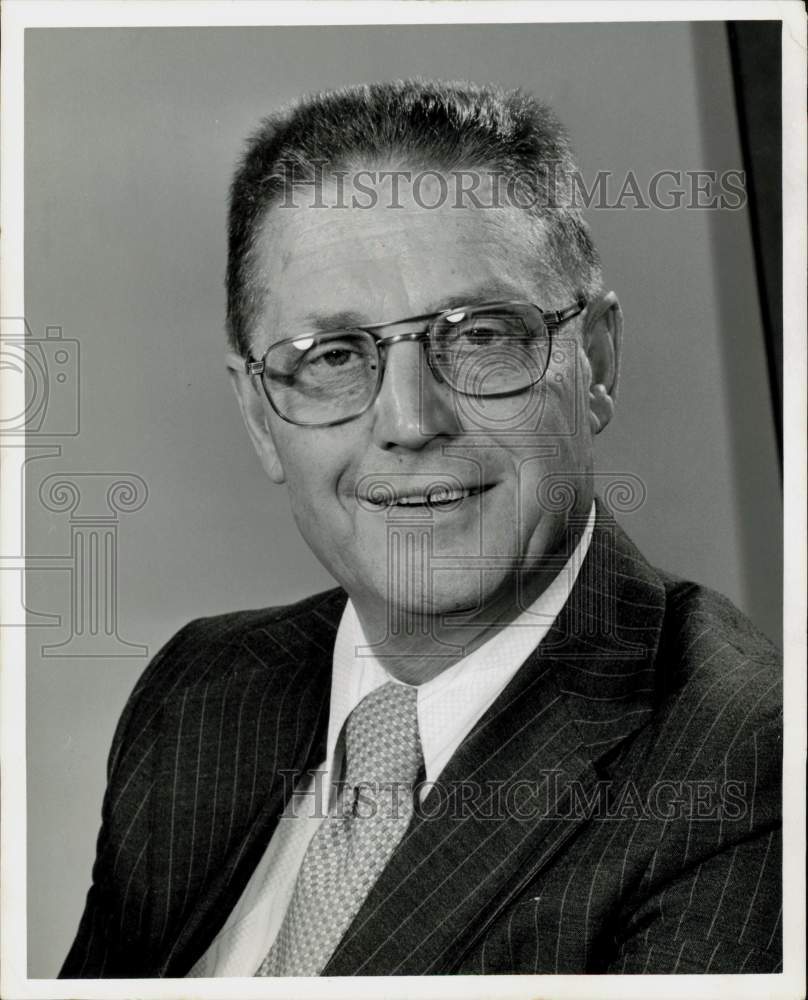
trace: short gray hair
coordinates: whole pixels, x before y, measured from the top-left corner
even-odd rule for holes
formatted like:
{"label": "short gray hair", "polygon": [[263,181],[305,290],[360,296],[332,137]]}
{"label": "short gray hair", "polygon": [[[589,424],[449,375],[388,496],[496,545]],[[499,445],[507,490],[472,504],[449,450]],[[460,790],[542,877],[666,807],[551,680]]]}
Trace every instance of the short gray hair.
{"label": "short gray hair", "polygon": [[264,119],[248,141],[230,188],[227,281],[227,328],[230,345],[244,355],[248,354],[251,332],[267,293],[255,271],[254,252],[265,215],[287,190],[290,163],[297,179],[312,173],[312,163],[335,170],[360,162],[405,159],[410,163],[448,171],[483,167],[520,180],[534,198],[525,210],[544,224],[547,251],[555,272],[571,283],[576,293],[590,298],[601,286],[599,258],[582,215],[568,194],[576,167],[564,129],[549,107],[525,92],[463,82],[408,80],[360,85],[311,95]]}

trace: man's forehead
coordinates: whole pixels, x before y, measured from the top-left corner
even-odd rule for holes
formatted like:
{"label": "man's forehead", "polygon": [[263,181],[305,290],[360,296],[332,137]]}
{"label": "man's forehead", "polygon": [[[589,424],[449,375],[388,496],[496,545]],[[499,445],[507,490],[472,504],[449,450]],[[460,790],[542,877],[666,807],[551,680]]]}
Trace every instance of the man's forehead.
{"label": "man's forehead", "polygon": [[262,241],[268,248],[271,243],[278,269],[283,273],[296,264],[308,263],[312,258],[321,259],[325,250],[338,252],[341,248],[369,259],[392,253],[405,253],[416,249],[423,253],[455,244],[509,258],[525,254],[534,241],[537,227],[522,210],[510,207],[481,207],[443,203],[428,207],[402,195],[395,204],[381,200],[370,206],[355,205],[337,206],[328,202],[323,206],[303,200],[293,206],[283,204],[272,207],[267,214],[262,233]]}
{"label": "man's forehead", "polygon": [[513,206],[481,206],[428,196],[423,186],[414,198],[412,189],[401,185],[395,200],[379,196],[371,206],[352,205],[346,188],[340,192],[332,185],[316,193],[302,188],[302,197],[271,206],[261,231],[254,260],[257,280],[263,285],[265,306],[256,333],[262,339],[276,339],[299,327],[318,328],[349,310],[358,322],[372,323],[452,307],[467,294],[469,300],[519,298],[552,303],[559,279],[537,247],[542,241],[541,227],[522,210]]}
{"label": "man's forehead", "polygon": [[520,285],[517,275],[536,274],[536,263],[526,238],[516,239],[513,228],[480,213],[479,219],[447,213],[448,219],[420,211],[382,209],[374,212],[322,210],[317,216],[310,209],[297,209],[275,222],[271,219],[265,231],[261,257],[262,269],[272,311],[301,320],[308,312],[309,304],[336,308],[343,300],[352,308],[358,304],[369,309],[366,322],[404,302],[416,312],[429,311],[436,300],[448,305],[464,291],[488,290],[493,298],[508,297],[494,294],[498,288],[506,289],[505,276],[514,276],[509,286],[515,297],[524,297],[528,290]]}

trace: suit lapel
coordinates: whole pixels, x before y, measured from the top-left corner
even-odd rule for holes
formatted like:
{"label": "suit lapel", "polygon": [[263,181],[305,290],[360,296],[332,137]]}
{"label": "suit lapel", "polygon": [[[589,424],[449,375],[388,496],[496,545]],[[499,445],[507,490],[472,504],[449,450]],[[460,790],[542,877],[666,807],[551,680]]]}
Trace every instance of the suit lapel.
{"label": "suit lapel", "polygon": [[[154,797],[152,861],[155,891],[149,934],[160,976],[183,976],[212,940],[240,897],[271,836],[293,786],[294,776],[318,764],[325,755],[333,643],[346,595],[337,591],[316,613],[251,631],[213,656],[198,681],[170,703],[161,730],[163,736]],[[223,656],[227,662],[211,670]]]}
{"label": "suit lapel", "polygon": [[441,776],[329,962],[322,975],[446,974],[450,973],[513,896],[551,861],[586,820],[572,809],[573,793],[587,794],[598,777],[598,761],[636,731],[652,712],[654,663],[664,610],[664,587],[609,515],[600,506],[593,541],[567,605],[546,637],[463,742]]}

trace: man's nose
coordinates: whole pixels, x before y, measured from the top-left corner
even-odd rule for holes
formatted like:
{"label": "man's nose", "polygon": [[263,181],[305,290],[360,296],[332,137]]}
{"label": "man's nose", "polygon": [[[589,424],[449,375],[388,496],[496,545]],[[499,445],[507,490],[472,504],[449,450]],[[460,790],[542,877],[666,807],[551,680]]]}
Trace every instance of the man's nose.
{"label": "man's nose", "polygon": [[428,365],[424,343],[417,341],[402,341],[387,346],[383,381],[379,395],[374,404],[373,438],[376,445],[385,450],[400,448],[418,450],[440,435],[452,436],[460,430],[450,391],[445,384],[439,384]]}

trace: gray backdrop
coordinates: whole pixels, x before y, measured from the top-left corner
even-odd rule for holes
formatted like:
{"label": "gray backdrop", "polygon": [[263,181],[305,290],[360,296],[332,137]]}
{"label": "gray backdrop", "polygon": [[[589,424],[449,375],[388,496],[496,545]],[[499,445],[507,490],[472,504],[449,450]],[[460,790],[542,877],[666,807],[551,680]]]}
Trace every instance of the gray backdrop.
{"label": "gray backdrop", "polygon": [[[61,326],[69,375],[42,426],[29,435],[27,545],[42,560],[28,578],[28,607],[62,619],[29,630],[28,751],[29,976],[55,976],[75,929],[89,881],[109,743],[124,700],[150,655],[188,618],[242,607],[286,603],[332,584],[296,534],[283,490],[265,480],[243,429],[222,367],[226,188],[244,137],[266,111],[304,91],[387,77],[422,74],[523,86],[551,102],[567,124],[588,179],[600,168],[648,179],[656,170],[742,168],[723,24],[107,30],[28,30],[26,53],[26,317],[36,338],[49,326]],[[589,215],[611,287],[619,293],[626,316],[625,366],[617,418],[599,441],[600,469],[638,475],[647,487],[647,503],[621,521],[651,562],[724,591],[777,641],[781,624],[781,505],[747,211],[595,210]],[[81,559],[98,559],[95,594],[81,578]],[[129,491],[106,498],[117,474],[130,474]],[[57,344],[50,342],[41,353],[55,373]],[[61,473],[74,485],[67,495],[50,476]],[[80,424],[73,414],[75,392],[80,394]]]}

